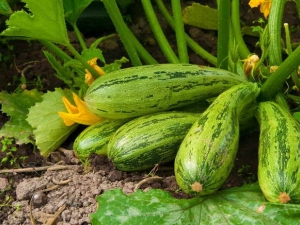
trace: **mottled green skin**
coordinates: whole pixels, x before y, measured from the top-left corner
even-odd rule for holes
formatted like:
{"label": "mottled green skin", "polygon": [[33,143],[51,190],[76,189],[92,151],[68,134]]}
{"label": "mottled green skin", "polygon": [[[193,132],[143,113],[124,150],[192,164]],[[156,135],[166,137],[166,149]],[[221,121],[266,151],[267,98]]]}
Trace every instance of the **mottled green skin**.
{"label": "mottled green skin", "polygon": [[256,116],[260,126],[259,152],[258,171],[258,176],[259,184],[265,197],[271,202],[279,202],[279,194],[282,192],[286,192],[290,197],[292,203],[300,203],[300,127],[298,122],[293,118],[291,114],[283,109],[277,104],[273,102],[263,102],[259,104]]}
{"label": "mottled green skin", "polygon": [[110,138],[115,131],[127,121],[128,120],[104,120],[99,122],[88,127],[79,134],[75,140],[73,145],[73,149],[78,158],[83,161],[87,159],[91,153],[93,153],[101,155],[107,155],[107,145]]}
{"label": "mottled green skin", "polygon": [[135,171],[153,168],[157,164],[162,164],[174,160],[180,144],[193,123],[199,118],[200,113],[172,112],[164,112],[160,113],[143,116],[133,120],[120,127],[110,140],[108,146],[108,157],[110,158],[117,168],[123,171]]}
{"label": "mottled green skin", "polygon": [[152,113],[165,111],[187,105],[216,96],[231,87],[237,84],[248,82],[245,78],[231,72],[219,69],[187,64],[159,64],[128,68],[109,73],[97,79],[89,88],[84,99],[89,109],[100,117],[113,119],[130,118],[145,115]]}
{"label": "mottled green skin", "polygon": [[[241,110],[256,98],[259,93],[259,89],[256,84],[250,83],[237,85],[219,95],[211,105],[200,117],[193,125],[184,139],[175,158],[175,175],[177,183],[182,190],[187,193],[197,195],[206,195],[214,192],[219,189],[226,180],[234,164],[235,157],[238,149],[239,135],[239,119]],[[196,182],[202,185],[202,191],[194,191],[191,186]]]}

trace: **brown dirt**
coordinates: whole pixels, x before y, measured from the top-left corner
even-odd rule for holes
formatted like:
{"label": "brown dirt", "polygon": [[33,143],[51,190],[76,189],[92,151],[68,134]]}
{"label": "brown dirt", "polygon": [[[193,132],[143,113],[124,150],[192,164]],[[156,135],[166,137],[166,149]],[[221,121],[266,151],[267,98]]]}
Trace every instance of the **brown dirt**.
{"label": "brown dirt", "polygon": [[[57,220],[57,225],[83,224],[90,224],[88,215],[96,210],[97,206],[95,197],[107,190],[119,187],[126,193],[132,193],[137,184],[146,177],[150,171],[129,173],[118,171],[106,157],[91,154],[89,168],[85,169],[74,155],[72,149],[72,143],[78,131],[65,142],[60,150],[55,151],[48,159],[43,159],[33,145],[15,145],[18,149],[14,154],[15,159],[26,156],[26,160],[17,160],[14,165],[6,164],[2,165],[0,169],[9,168],[21,168],[47,166],[61,162],[68,167],[60,170],[23,173],[8,173],[0,174],[0,224],[7,225],[25,225],[30,224],[29,213],[30,209],[29,204],[30,199],[34,195],[33,215],[39,224],[43,224],[47,218],[51,217],[65,203],[66,208]],[[53,75],[54,71],[46,60],[42,52],[43,48],[39,43],[34,41],[29,42],[16,40],[0,45],[0,52],[8,58],[1,61],[0,70],[0,90],[12,92],[19,88],[22,71],[26,78],[28,89],[37,88],[42,91],[52,90],[56,87],[63,87],[63,83]],[[242,136],[234,167],[229,178],[222,188],[228,188],[256,181],[258,132]],[[142,14],[133,18],[134,24],[132,28],[137,36],[156,59],[161,63],[166,62],[153,38],[152,34]],[[156,180],[144,183],[140,188],[144,190],[151,188],[158,188],[170,191],[177,198],[190,197],[176,192],[178,188],[175,181],[171,163],[158,169],[156,175],[160,176],[162,180]],[[200,45],[214,54],[216,53],[217,33],[213,31],[202,30],[194,27],[187,27],[187,30]],[[114,38],[107,41],[100,46],[108,63],[127,55],[119,38]],[[243,0],[241,5],[242,13],[241,19],[245,24],[250,25],[261,16],[257,10],[251,10],[247,5],[247,1]],[[284,20],[290,22],[297,28],[299,21],[292,2],[288,2]],[[209,64],[191,51],[190,56],[191,63],[202,65]],[[257,51],[255,44],[257,39],[253,37],[245,37],[247,43],[253,51]],[[55,186],[57,182],[69,180],[66,184],[59,184],[56,189],[35,195],[36,192]],[[175,37],[172,31],[164,25],[169,40],[174,41]],[[0,114],[0,128],[8,119],[5,114]],[[214,6],[216,1],[200,1],[200,3],[208,3]],[[96,38],[88,37],[85,42],[90,43]],[[6,155],[0,152],[0,159]],[[294,37],[299,37],[299,33],[295,32]],[[8,49],[13,46],[12,50]],[[2,146],[0,142],[0,150]]]}

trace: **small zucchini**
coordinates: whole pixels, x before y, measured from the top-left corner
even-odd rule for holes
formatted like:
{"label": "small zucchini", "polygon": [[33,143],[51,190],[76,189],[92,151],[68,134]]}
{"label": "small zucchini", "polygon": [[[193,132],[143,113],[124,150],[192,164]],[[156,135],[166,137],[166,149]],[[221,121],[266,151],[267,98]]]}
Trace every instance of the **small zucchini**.
{"label": "small zucchini", "polygon": [[235,85],[248,82],[247,79],[238,75],[225,70],[202,66],[186,64],[161,64],[157,65],[150,65],[128,68],[115,71],[98,78],[88,89],[84,99],[89,109],[97,115],[103,118],[116,119],[131,118],[158,112],[165,111],[192,104],[218,95],[229,88]]}
{"label": "small zucchini", "polygon": [[217,97],[210,106],[199,118],[193,125],[184,139],[175,158],[175,178],[180,188],[186,193],[198,195],[205,195],[210,194],[219,189],[226,180],[233,166],[238,147],[240,129],[239,122],[241,111],[247,106],[251,105],[258,95],[259,91],[257,84],[251,83],[240,84],[233,87],[224,92]]}
{"label": "small zucchini", "polygon": [[126,171],[137,171],[152,168],[157,164],[165,163],[174,160],[180,144],[193,123],[198,119],[200,113],[174,112],[163,112],[139,117],[130,121],[119,128],[110,140],[108,146],[108,156],[119,170]]}
{"label": "small zucchini", "polygon": [[258,105],[256,116],[260,127],[258,167],[258,180],[262,191],[267,200],[271,202],[289,203],[300,203],[300,125],[292,115],[275,102],[263,102]]}

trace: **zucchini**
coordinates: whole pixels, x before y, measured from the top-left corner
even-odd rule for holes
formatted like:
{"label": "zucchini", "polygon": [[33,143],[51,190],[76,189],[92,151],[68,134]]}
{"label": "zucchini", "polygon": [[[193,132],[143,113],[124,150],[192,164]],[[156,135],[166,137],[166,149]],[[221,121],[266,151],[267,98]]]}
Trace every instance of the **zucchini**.
{"label": "zucchini", "polygon": [[286,202],[296,203],[300,203],[300,125],[292,115],[281,107],[281,106],[273,102],[263,102],[259,104],[257,111],[256,117],[260,126],[259,148],[258,161],[258,178],[259,184],[264,195],[268,201],[273,202],[288,203]]}
{"label": "zucchini", "polygon": [[181,144],[175,159],[174,166],[176,180],[180,188],[185,192],[189,194],[200,195],[205,195],[210,194],[219,189],[226,180],[232,168],[238,148],[239,136],[239,120],[241,112],[245,107],[253,103],[259,93],[259,89],[256,83],[238,84],[224,92],[217,97],[210,106],[199,118],[193,125],[189,131]]}
{"label": "zucchini", "polygon": [[200,113],[176,112],[163,112],[139,117],[130,121],[122,126],[115,132],[108,145],[108,156],[118,169],[124,171],[137,171],[152,168],[157,164],[162,164],[174,160],[180,144],[193,123],[199,118]]}
{"label": "zucchini", "polygon": [[123,120],[104,120],[89,126],[80,133],[75,140],[73,145],[73,149],[75,154],[81,161],[85,161],[91,153],[102,155],[107,155],[107,145],[110,138],[115,131],[127,121]]}
{"label": "zucchini", "polygon": [[157,65],[150,65],[134,67],[114,71],[96,79],[88,89],[84,99],[89,109],[99,117],[113,119],[131,118],[158,112],[165,111],[192,104],[211,97],[216,96],[234,85],[247,82],[246,78],[224,70],[202,66],[186,64],[161,64]]}

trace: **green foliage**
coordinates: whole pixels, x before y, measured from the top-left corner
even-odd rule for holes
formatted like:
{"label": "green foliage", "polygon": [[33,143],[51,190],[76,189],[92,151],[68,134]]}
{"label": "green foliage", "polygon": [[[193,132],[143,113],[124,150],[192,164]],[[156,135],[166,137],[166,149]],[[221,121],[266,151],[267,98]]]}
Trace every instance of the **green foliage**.
{"label": "green foliage", "polygon": [[217,30],[218,28],[218,10],[216,9],[210,8],[209,6],[205,6],[198,3],[194,3],[191,5],[186,7],[183,11],[182,18],[185,24],[205,29],[213,30]]}
{"label": "green foliage", "polygon": [[120,189],[110,190],[97,197],[98,205],[98,211],[91,215],[93,225],[98,225],[103,224],[110,225],[114,224],[131,225],[149,224],[166,225],[223,224],[221,225],[238,224],[251,225],[256,224],[273,225],[286,224],[297,224],[300,218],[300,205],[292,204],[278,204],[266,202],[264,197],[257,184],[252,184],[241,187],[225,190],[209,196],[189,199],[176,199],[170,196],[168,192],[153,189],[145,193],[140,190],[133,194],[125,195]]}
{"label": "green foliage", "polygon": [[84,10],[93,0],[63,0],[63,4],[65,13],[65,19],[71,24],[75,24],[80,15]]}
{"label": "green foliage", "polygon": [[68,90],[62,90],[57,88],[54,92],[48,92],[42,96],[43,101],[31,107],[29,111],[27,120],[34,130],[33,131],[34,137],[36,141],[36,144],[40,151],[42,156],[47,157],[51,152],[55,150],[64,142],[71,132],[75,130],[77,126],[76,124],[69,127],[66,126],[61,118],[59,117],[58,112],[66,112],[66,109],[62,100],[62,96],[71,96],[71,92]]}
{"label": "green foliage", "polygon": [[29,109],[32,106],[37,102],[39,102],[42,100],[41,93],[34,89],[29,91],[25,90],[21,93],[10,94],[4,91],[0,92],[0,104],[2,104],[2,112],[6,114],[11,117],[9,121],[5,123],[5,124],[0,131],[0,136],[10,137],[14,137],[20,144],[27,143],[35,143],[31,136],[32,134],[32,128],[26,120]]}
{"label": "green foliage", "polygon": [[0,35],[8,36],[23,37],[45,40],[60,44],[67,45],[69,42],[65,23],[64,16],[63,6],[60,1],[47,0],[43,0],[43,4],[39,4],[34,0],[24,0],[24,1],[31,12],[28,13],[23,10],[19,11],[13,13],[7,21],[8,28],[1,33]]}
{"label": "green foliage", "polygon": [[7,16],[12,14],[13,12],[10,7],[10,6],[6,0],[0,0],[0,14],[6,15]]}

